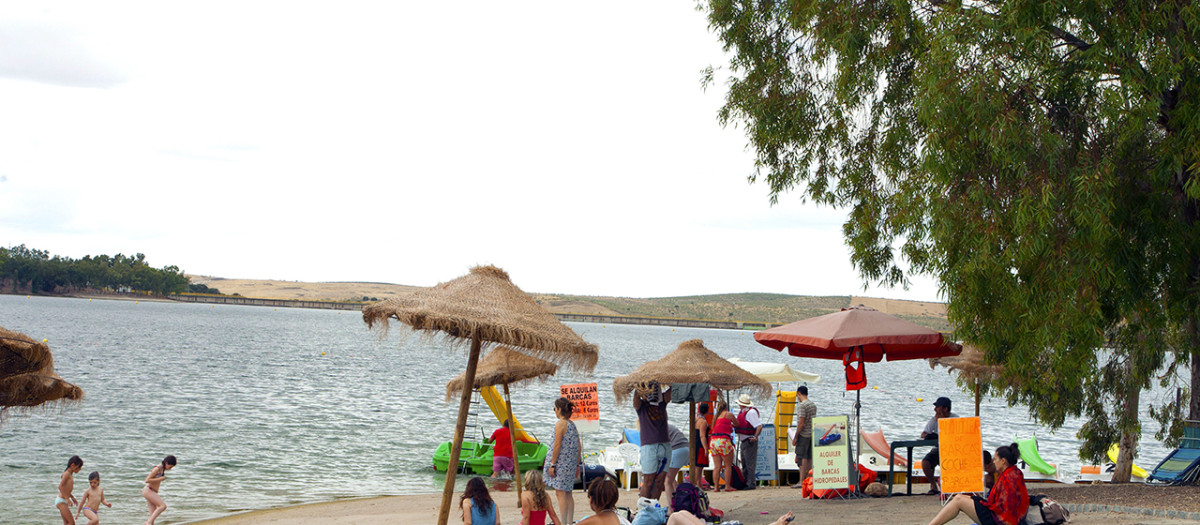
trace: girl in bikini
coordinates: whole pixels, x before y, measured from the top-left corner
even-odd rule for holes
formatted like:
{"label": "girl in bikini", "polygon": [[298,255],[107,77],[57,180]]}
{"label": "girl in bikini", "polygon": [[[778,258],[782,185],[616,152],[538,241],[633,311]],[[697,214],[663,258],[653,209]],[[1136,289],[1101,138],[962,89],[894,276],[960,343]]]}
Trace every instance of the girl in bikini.
{"label": "girl in bikini", "polygon": [[61,476],[58,486],[58,496],[56,497],[55,506],[59,510],[64,525],[74,525],[75,521],[69,510],[71,506],[78,504],[78,502],[72,494],[73,490],[73,475],[81,470],[84,461],[78,456],[72,456],[68,462],[68,466]]}
{"label": "girl in bikini", "polygon": [[554,525],[561,525],[561,521],[555,512],[548,494],[541,471],[532,468],[523,475],[525,489],[520,498],[521,525],[546,525],[548,516]]}
{"label": "girl in bikini", "polygon": [[174,455],[167,455],[161,463],[153,468],[145,481],[146,485],[143,489],[142,494],[148,502],[149,517],[144,525],[154,525],[156,518],[166,510],[167,506],[165,502],[158,493],[162,482],[165,480],[166,471],[171,469],[176,465],[177,461]]}
{"label": "girl in bikini", "polygon": [[79,503],[79,509],[76,514],[75,518],[77,521],[81,512],[88,520],[88,525],[99,525],[99,520],[97,511],[101,504],[111,508],[112,504],[107,502],[105,498],[103,489],[100,488],[100,476],[98,472],[94,471],[88,475],[89,486]]}

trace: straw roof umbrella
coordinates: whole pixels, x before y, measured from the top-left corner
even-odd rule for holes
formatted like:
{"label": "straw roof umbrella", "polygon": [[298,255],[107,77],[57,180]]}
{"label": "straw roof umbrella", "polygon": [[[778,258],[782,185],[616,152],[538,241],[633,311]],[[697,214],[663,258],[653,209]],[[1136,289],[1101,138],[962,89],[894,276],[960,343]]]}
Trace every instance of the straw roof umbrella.
{"label": "straw roof umbrella", "polygon": [[84,393],[79,387],[67,382],[53,372],[53,358],[48,346],[42,342],[38,342],[24,334],[0,328],[0,417],[11,409],[27,409],[51,403],[80,401]]}
{"label": "straw roof umbrella", "polygon": [[[444,333],[454,342],[470,345],[470,353],[464,379],[465,384],[473,384],[483,343],[501,344],[519,348],[529,354],[573,368],[588,371],[594,368],[598,357],[597,347],[585,341],[512,283],[507,273],[494,266],[473,267],[467,275],[404,296],[364,306],[363,317],[368,326],[386,331],[391,319],[397,320],[412,328],[429,334]],[[447,523],[470,398],[470,389],[463,389],[450,461],[454,468],[448,468],[438,525]]]}
{"label": "straw roof umbrella", "polygon": [[[557,365],[541,359],[525,355],[507,347],[498,347],[493,349],[479,362],[474,381],[474,389],[498,385],[503,385],[508,420],[510,424],[509,433],[510,444],[515,456],[513,466],[518,498],[519,502],[522,490],[520,472],[519,457],[516,453],[516,443],[515,429],[511,426],[514,420],[512,410],[509,389],[510,384],[534,380],[545,380],[557,371]],[[462,392],[465,382],[465,372],[446,384],[446,401],[450,400],[453,393]]]}
{"label": "straw roof umbrella", "polygon": [[[693,339],[681,343],[676,349],[659,360],[647,362],[628,375],[616,378],[613,383],[613,391],[618,403],[622,403],[632,395],[643,395],[648,392],[650,383],[705,383],[722,390],[749,389],[751,395],[762,398],[770,395],[772,388],[769,383],[723,358],[705,347],[701,339]],[[690,479],[695,480],[697,475],[695,463],[696,445],[691,439],[694,426],[695,401],[689,404],[689,463],[691,467]]]}
{"label": "straw roof umbrella", "polygon": [[942,366],[948,368],[950,373],[957,373],[960,385],[964,383],[971,385],[975,396],[975,416],[979,416],[982,395],[990,384],[1001,377],[1003,370],[1003,366],[987,364],[983,351],[972,345],[962,345],[962,351],[959,355],[934,358],[928,360],[930,367]]}

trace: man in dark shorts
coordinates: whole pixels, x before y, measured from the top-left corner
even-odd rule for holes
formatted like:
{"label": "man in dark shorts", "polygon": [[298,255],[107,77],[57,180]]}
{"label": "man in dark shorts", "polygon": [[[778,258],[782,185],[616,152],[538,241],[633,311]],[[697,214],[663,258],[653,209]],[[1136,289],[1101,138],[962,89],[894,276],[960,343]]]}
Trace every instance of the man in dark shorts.
{"label": "man in dark shorts", "polygon": [[803,385],[797,388],[796,403],[797,431],[792,443],[795,449],[796,463],[800,470],[799,480],[792,488],[800,488],[807,477],[812,465],[812,446],[813,420],[817,414],[817,405],[809,399],[807,386]]}
{"label": "man in dark shorts", "polygon": [[[927,423],[921,435],[921,439],[936,439],[938,430],[938,419],[945,418],[955,418],[960,417],[951,412],[951,400],[946,397],[940,397],[934,402],[935,415]],[[922,468],[925,475],[930,482],[930,490],[926,493],[931,495],[940,493],[938,482],[934,475],[935,469],[940,463],[939,449],[935,447],[922,459]]]}

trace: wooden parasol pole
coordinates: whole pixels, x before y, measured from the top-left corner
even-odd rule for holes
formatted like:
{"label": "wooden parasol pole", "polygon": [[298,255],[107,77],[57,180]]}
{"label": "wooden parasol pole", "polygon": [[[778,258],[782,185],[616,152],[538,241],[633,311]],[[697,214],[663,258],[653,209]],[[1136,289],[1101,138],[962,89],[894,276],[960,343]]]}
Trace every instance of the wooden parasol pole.
{"label": "wooden parasol pole", "polygon": [[438,522],[438,525],[447,525],[452,497],[455,490],[455,478],[461,453],[466,421],[473,389],[474,380],[481,349],[481,340],[478,333],[473,333],[472,338],[471,350],[463,384],[462,393],[454,439],[449,460]]}
{"label": "wooden parasol pole", "polygon": [[689,457],[688,461],[689,469],[689,482],[698,488],[701,484],[697,476],[697,444],[695,438],[696,402],[692,399],[689,403],[689,431],[688,435],[689,445]]}
{"label": "wooden parasol pole", "polygon": [[980,413],[981,396],[979,379],[976,379],[974,383],[975,405],[975,417],[979,417]]}
{"label": "wooden parasol pole", "polygon": [[510,442],[513,452],[514,475],[518,498],[518,506],[520,506],[522,486],[521,474],[519,462],[520,456],[516,447],[515,430],[508,383],[504,383],[504,393],[507,409],[508,428],[510,437]]}

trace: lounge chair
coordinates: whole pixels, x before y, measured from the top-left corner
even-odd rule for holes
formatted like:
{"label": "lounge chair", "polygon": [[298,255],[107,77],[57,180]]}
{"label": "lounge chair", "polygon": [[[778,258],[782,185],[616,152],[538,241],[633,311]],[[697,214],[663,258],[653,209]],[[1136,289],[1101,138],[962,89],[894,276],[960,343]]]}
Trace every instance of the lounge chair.
{"label": "lounge chair", "polygon": [[1200,449],[1188,448],[1180,448],[1172,451],[1161,461],[1149,475],[1148,480],[1174,485],[1189,484],[1197,482],[1200,478]]}

